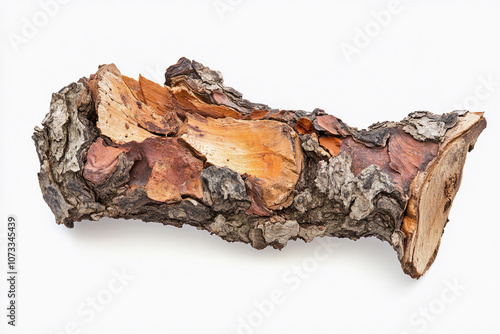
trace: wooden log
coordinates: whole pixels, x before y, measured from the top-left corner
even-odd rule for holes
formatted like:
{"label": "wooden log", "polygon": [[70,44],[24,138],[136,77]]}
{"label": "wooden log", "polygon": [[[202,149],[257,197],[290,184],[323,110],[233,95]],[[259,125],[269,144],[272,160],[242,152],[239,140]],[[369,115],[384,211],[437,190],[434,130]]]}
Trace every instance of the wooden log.
{"label": "wooden log", "polygon": [[460,185],[466,155],[473,147],[486,122],[482,113],[458,111],[437,115],[424,111],[414,112],[401,121],[376,123],[365,130],[358,130],[319,109],[312,112],[279,110],[245,100],[239,92],[224,85],[220,73],[182,57],[178,63],[167,69],[165,86],[161,86],[142,77],[136,80],[122,75],[114,64],[100,66],[96,74],[69,85],[53,95],[49,112],[33,136],[41,165],[39,179],[43,197],[53,212],[57,223],[73,228],[74,222],[105,217],[145,220],[178,226],[189,224],[231,241],[248,243],[258,249],[270,246],[280,249],[290,240],[300,239],[309,242],[316,237],[330,236],[354,239],[373,236],[390,243],[396,251],[404,272],[415,278],[422,276],[434,261],[453,201]]}

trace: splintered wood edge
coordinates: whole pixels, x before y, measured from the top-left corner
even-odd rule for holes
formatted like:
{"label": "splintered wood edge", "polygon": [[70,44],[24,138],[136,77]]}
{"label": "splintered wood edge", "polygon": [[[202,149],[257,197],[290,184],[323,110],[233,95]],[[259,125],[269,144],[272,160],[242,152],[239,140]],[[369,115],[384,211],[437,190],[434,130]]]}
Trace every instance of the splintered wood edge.
{"label": "splintered wood edge", "polygon": [[480,133],[486,126],[486,121],[482,113],[474,113],[468,112],[466,115],[459,117],[457,124],[448,131],[441,144],[437,157],[430,163],[426,171],[419,173],[412,182],[410,186],[410,196],[406,215],[403,221],[402,230],[405,237],[404,252],[401,264],[404,271],[413,278],[418,278],[423,275],[434,262],[453,201],[460,185],[467,152],[472,149]]}

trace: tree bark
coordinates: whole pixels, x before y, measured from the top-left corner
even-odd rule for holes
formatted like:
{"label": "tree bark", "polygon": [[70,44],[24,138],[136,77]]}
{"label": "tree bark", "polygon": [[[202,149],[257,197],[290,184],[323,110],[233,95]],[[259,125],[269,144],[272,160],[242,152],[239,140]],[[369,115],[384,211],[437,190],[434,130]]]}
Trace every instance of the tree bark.
{"label": "tree bark", "polygon": [[290,240],[302,239],[308,243],[316,237],[330,236],[354,239],[373,236],[390,243],[396,251],[404,272],[415,278],[421,277],[434,261],[454,197],[460,185],[466,153],[472,149],[486,122],[482,113],[458,111],[437,115],[424,111],[414,112],[401,121],[376,123],[365,130],[358,130],[319,109],[310,112],[272,109],[266,105],[248,102],[238,91],[223,85],[222,74],[182,57],[178,63],[167,69],[165,86],[161,86],[140,76],[138,81],[122,75],[113,64],[100,66],[97,73],[71,84],[52,96],[50,111],[33,135],[41,166],[38,176],[43,197],[53,212],[57,223],[72,227],[76,221],[97,220],[103,217],[138,219],[177,226],[188,224],[217,235],[230,242],[239,241],[260,249],[270,246],[280,249]]}

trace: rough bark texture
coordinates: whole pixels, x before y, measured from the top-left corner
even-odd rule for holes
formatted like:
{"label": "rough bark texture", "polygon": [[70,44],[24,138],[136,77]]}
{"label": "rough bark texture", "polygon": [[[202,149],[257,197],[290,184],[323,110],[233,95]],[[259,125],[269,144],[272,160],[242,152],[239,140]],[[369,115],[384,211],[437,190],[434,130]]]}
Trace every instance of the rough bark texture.
{"label": "rough bark texture", "polygon": [[438,115],[423,111],[414,112],[400,122],[377,123],[364,130],[349,127],[339,119],[319,109],[310,112],[274,109],[242,99],[242,93],[223,85],[222,75],[194,61],[183,58],[166,70],[164,87],[141,77],[137,81],[122,75],[113,64],[100,66],[97,73],[71,84],[53,95],[49,113],[33,136],[41,165],[39,180],[44,199],[52,210],[58,223],[72,228],[75,221],[97,220],[103,217],[138,219],[177,226],[189,224],[218,235],[229,242],[240,241],[259,249],[269,246],[280,249],[290,240],[302,239],[308,243],[316,237],[331,236],[355,239],[372,236],[388,242],[394,247],[405,272],[415,278],[420,277],[434,261],[452,202],[460,184],[466,153],[470,151],[486,123],[482,113],[459,111]]}

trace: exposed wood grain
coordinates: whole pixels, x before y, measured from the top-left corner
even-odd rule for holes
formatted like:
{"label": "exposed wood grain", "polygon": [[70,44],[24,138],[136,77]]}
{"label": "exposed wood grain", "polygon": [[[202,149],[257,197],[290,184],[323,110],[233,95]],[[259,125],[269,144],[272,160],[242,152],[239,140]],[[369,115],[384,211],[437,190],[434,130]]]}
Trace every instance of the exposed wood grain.
{"label": "exposed wood grain", "polygon": [[165,120],[162,116],[158,115],[153,108],[137,99],[125,83],[120,73],[114,64],[102,66],[90,81],[89,85],[93,98],[96,102],[96,107],[98,118],[97,127],[103,135],[107,136],[116,143],[121,144],[132,141],[141,142],[153,134],[166,135],[170,134],[176,130],[169,123],[169,119]]}
{"label": "exposed wood grain", "polygon": [[241,174],[246,174],[254,177],[255,182],[261,187],[263,203],[270,209],[280,209],[286,203],[298,180],[303,164],[303,156],[298,135],[287,125],[279,122],[267,120],[252,121],[238,120],[231,118],[207,118],[194,114],[188,115],[185,123],[179,132],[179,136],[187,143],[196,150],[197,154],[205,157],[210,164],[221,167],[228,167]]}

